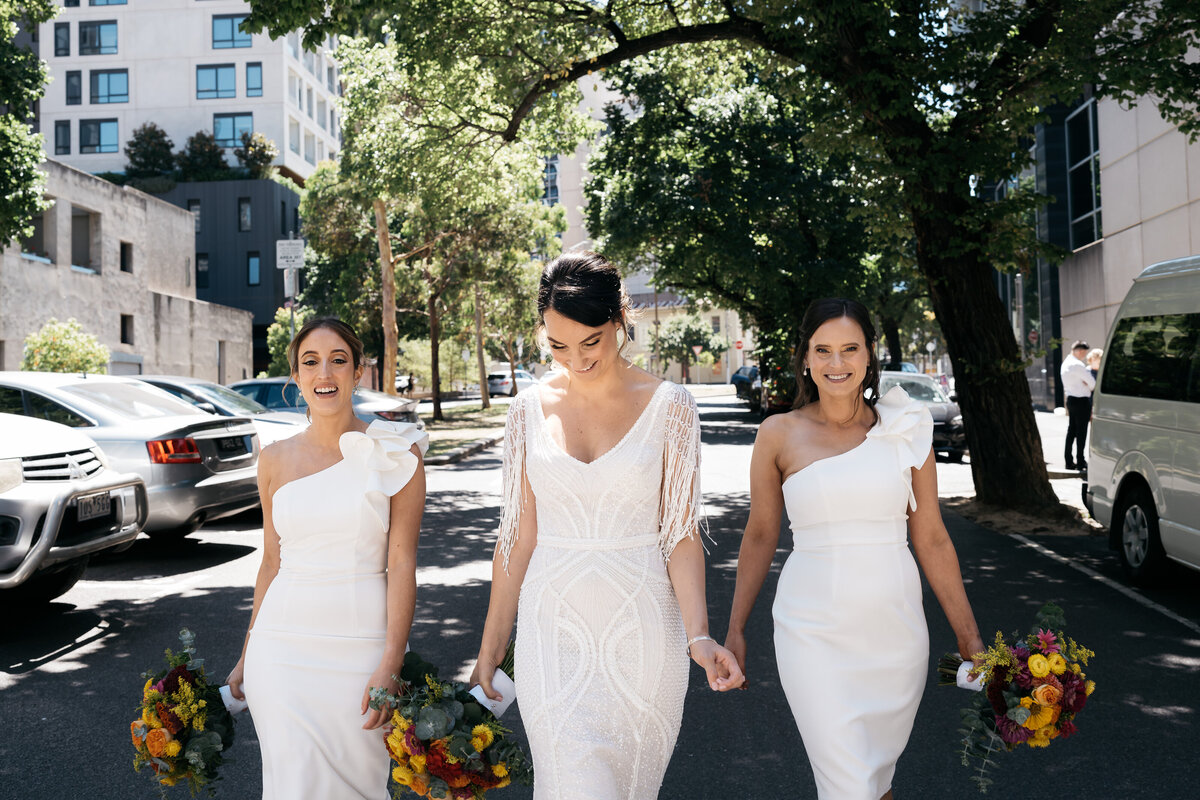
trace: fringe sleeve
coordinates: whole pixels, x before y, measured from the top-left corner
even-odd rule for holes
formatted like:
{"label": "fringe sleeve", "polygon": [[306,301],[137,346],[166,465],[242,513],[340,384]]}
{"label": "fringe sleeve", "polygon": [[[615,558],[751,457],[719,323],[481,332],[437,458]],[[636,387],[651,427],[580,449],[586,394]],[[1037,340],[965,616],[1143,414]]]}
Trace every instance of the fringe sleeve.
{"label": "fringe sleeve", "polygon": [[705,529],[700,504],[700,424],[695,400],[689,392],[678,386],[672,386],[668,397],[665,427],[664,468],[660,501],[660,520],[659,543],[664,559],[668,561],[676,545],[684,538],[690,538]]}
{"label": "fringe sleeve", "polygon": [[520,393],[510,404],[505,429],[502,468],[502,510],[500,526],[498,532],[497,555],[502,558],[503,569],[507,572],[511,552],[518,538],[521,511],[525,502],[525,461],[528,414],[526,393]]}

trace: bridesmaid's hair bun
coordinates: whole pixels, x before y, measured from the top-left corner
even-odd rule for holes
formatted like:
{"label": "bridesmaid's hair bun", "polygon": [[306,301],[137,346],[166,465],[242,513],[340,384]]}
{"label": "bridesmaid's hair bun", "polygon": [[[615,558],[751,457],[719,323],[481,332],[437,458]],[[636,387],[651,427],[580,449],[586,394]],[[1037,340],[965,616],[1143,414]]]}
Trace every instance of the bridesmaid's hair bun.
{"label": "bridesmaid's hair bun", "polygon": [[364,345],[351,326],[336,317],[317,317],[310,320],[303,325],[289,344],[287,350],[287,355],[289,367],[292,374],[296,374],[298,370],[298,358],[301,346],[305,338],[315,330],[323,328],[329,329],[339,336],[348,346],[351,353],[353,364],[356,369],[363,366],[365,358],[364,353]]}
{"label": "bridesmaid's hair bun", "polygon": [[599,327],[609,322],[621,323],[629,307],[629,299],[625,292],[619,271],[599,253],[587,251],[576,253],[566,253],[549,262],[542,272],[538,294],[538,316],[544,321],[545,312],[552,310],[576,322],[589,327]]}
{"label": "bridesmaid's hair bun", "polygon": [[859,325],[870,353],[870,359],[861,388],[864,400],[878,419],[874,406],[879,398],[880,363],[874,347],[878,338],[868,310],[860,301],[844,298],[827,298],[814,301],[809,305],[801,322],[798,345],[795,354],[794,366],[797,379],[797,393],[793,408],[799,408],[820,399],[816,383],[810,375],[801,373],[812,335],[821,325],[830,320],[848,317]]}

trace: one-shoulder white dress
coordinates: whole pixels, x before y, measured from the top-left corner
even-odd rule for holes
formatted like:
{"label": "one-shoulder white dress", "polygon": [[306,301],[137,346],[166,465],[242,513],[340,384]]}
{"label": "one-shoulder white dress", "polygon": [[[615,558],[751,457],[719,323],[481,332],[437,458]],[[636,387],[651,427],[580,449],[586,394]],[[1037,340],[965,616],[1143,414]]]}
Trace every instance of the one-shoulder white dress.
{"label": "one-shoulder white dress", "polygon": [[699,419],[693,397],[679,385],[660,383],[640,417],[618,444],[589,464],[567,455],[549,435],[536,386],[519,393],[510,408],[505,439],[504,474],[505,507],[500,532],[500,556],[506,560],[517,535],[524,477],[536,498],[537,542],[520,591],[515,654],[517,701],[529,742],[535,774],[534,800],[655,800],[679,732],[689,670],[682,617],[665,565],[678,541],[696,532],[699,506]]}
{"label": "one-shoulder white dress", "polygon": [[847,452],[815,462],[784,479],[783,492],[794,543],[780,576],[773,608],[776,653],[781,681],[804,743],[822,800],[877,800],[890,789],[896,763],[907,743],[926,679],[929,648],[919,571],[907,545],[907,509],[917,507],[911,486],[911,469],[923,465],[931,450],[933,423],[928,410],[895,387],[877,401],[879,419],[862,444]]}
{"label": "one-shoulder white dress", "polygon": [[328,468],[282,485],[272,497],[272,520],[280,539],[280,568],[263,599],[248,643],[244,671],[244,689],[261,746],[264,800],[385,800],[388,796],[389,757],[380,731],[363,731],[360,705],[366,683],[382,659],[387,625],[386,576],[390,499],[408,483],[420,463],[410,449],[416,443],[423,454],[429,437],[414,425],[375,421],[365,433],[346,432],[338,440],[343,459]]}

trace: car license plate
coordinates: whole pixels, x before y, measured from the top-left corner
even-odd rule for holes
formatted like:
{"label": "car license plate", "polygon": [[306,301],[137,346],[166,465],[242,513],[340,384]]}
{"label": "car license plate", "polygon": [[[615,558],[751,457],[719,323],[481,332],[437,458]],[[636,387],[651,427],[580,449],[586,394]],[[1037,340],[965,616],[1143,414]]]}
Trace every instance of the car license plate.
{"label": "car license plate", "polygon": [[76,502],[76,521],[84,521],[108,515],[111,509],[111,499],[109,493],[103,493],[79,497]]}
{"label": "car license plate", "polygon": [[240,454],[246,452],[245,443],[243,437],[224,437],[216,440],[219,452],[222,454]]}

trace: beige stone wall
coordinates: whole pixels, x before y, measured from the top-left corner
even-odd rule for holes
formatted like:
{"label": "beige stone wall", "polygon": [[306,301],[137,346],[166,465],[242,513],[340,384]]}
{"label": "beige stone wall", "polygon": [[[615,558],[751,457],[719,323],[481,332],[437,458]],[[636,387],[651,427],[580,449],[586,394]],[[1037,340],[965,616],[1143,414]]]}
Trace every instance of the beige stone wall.
{"label": "beige stone wall", "polygon": [[[753,332],[743,326],[738,314],[730,310],[707,308],[697,312],[700,318],[708,324],[714,316],[719,318],[720,334],[730,341],[730,348],[711,365],[704,366],[692,364],[689,371],[690,383],[727,383],[733,372],[748,362],[748,355],[754,348]],[[653,308],[644,308],[637,312],[634,322],[633,340],[624,352],[629,359],[641,358],[646,367],[659,376],[677,382],[682,382],[682,367],[678,362],[652,368],[653,344],[651,333],[654,329],[655,313]],[[689,314],[687,308],[682,306],[662,308],[658,309],[658,319],[661,325],[673,317]],[[734,345],[740,338],[744,347],[739,351]]]}
{"label": "beige stone wall", "polygon": [[1163,119],[1152,101],[1147,98],[1134,109],[1125,109],[1111,99],[1098,103],[1103,240],[1071,255],[1060,268],[1060,291],[1064,340],[1085,339],[1094,346],[1101,346],[1134,279],[1145,267],[1161,261],[1200,254],[1200,142],[1190,144],[1177,128]]}
{"label": "beige stone wall", "polygon": [[[47,174],[47,193],[55,203],[42,217],[42,247],[50,263],[13,241],[0,256],[0,369],[18,370],[25,337],[51,318],[75,319],[114,353],[109,372],[182,374],[217,379],[223,366],[227,382],[239,379],[251,371],[251,312],[195,300],[193,277],[194,228],[190,212],[142,193],[120,187],[50,160],[42,166]],[[131,271],[121,270],[122,242],[126,245]],[[132,341],[122,342],[123,316],[132,319],[124,334]],[[86,215],[88,224],[72,221]]]}

